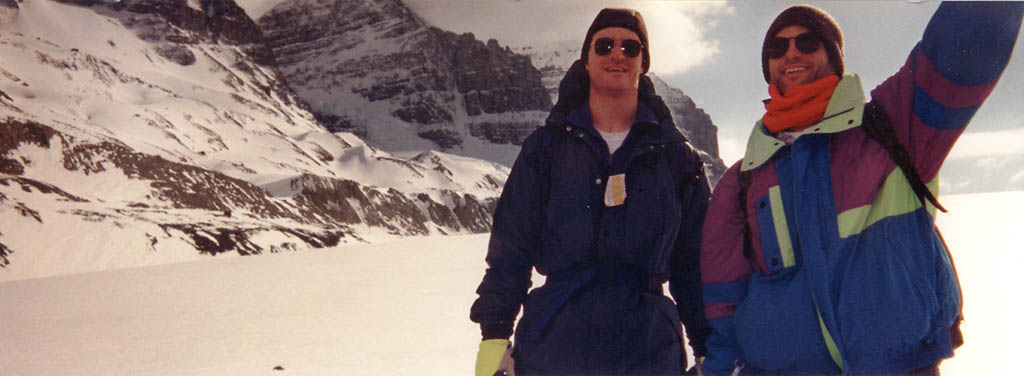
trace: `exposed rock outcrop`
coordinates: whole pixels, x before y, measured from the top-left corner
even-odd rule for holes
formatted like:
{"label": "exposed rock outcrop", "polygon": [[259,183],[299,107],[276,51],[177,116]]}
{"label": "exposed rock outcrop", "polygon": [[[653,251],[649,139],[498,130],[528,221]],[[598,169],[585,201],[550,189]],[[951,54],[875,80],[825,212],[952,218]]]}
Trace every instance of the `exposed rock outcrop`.
{"label": "exposed rock outcrop", "polygon": [[[440,233],[485,232],[490,231],[490,217],[495,208],[496,197],[481,199],[473,195],[446,190],[439,192],[439,201],[426,194],[406,194],[396,190],[371,187],[351,180],[305,175],[292,179],[289,184],[296,193],[290,197],[274,197],[261,187],[220,173],[136,152],[117,142],[87,143],[38,123],[7,120],[0,123],[0,184],[4,186],[21,186],[22,190],[50,195],[69,202],[100,204],[104,209],[81,210],[76,213],[93,221],[116,220],[122,217],[131,217],[183,232],[200,253],[211,254],[234,252],[245,255],[284,249],[286,245],[252,238],[259,233],[277,232],[297,238],[314,248],[337,245],[341,238],[358,237],[350,226],[357,225],[381,228],[394,235],[426,235],[437,229]],[[118,170],[126,179],[146,182],[150,188],[144,202],[112,202],[73,194],[51,184],[24,177],[27,166],[40,163],[24,157],[11,157],[25,143],[41,148],[59,150],[61,168],[87,176]],[[14,207],[22,216],[31,217],[42,224],[46,219],[39,212],[0,193],[0,205]],[[192,212],[193,221],[167,220],[167,214],[181,211]],[[4,265],[13,251],[5,246],[0,246],[0,266]],[[205,218],[220,218],[214,224]],[[296,223],[290,227],[279,223]]]}
{"label": "exposed rock outcrop", "polygon": [[[310,103],[314,112],[332,131],[351,131],[365,137],[372,144],[387,148],[405,144],[398,135],[428,140],[436,148],[466,155],[474,154],[463,148],[467,137],[484,137],[481,132],[471,131],[472,124],[488,123],[492,127],[509,127],[504,133],[522,133],[519,124],[527,121],[538,127],[551,103],[541,82],[540,72],[531,65],[530,60],[491,40],[484,43],[470,33],[456,34],[428,26],[398,0],[373,1],[365,0],[292,0],[283,2],[266,13],[259,21],[289,83],[301,97]],[[525,135],[487,140],[487,142],[520,142]]]}

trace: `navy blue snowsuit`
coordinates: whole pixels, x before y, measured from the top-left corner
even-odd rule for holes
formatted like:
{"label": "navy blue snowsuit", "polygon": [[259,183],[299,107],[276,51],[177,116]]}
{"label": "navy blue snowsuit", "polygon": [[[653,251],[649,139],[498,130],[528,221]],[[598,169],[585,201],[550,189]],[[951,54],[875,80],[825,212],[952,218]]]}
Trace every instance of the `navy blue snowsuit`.
{"label": "navy blue snowsuit", "polygon": [[[681,374],[686,365],[679,324],[683,324],[696,354],[702,357],[707,329],[703,314],[698,257],[702,224],[711,191],[699,158],[674,125],[669,111],[646,76],[641,77],[637,118],[622,146],[613,155],[593,126],[586,98],[590,85],[583,64],[577,60],[561,83],[559,99],[544,125],[527,138],[509,176],[497,206],[486,260],[489,266],[477,291],[479,297],[471,308],[471,320],[480,323],[485,339],[509,337],[521,305],[524,313],[516,329],[514,358],[519,375],[550,374]],[[625,173],[626,199],[623,205],[607,207],[603,199],[608,176]],[[545,285],[528,292],[533,267],[546,278]],[[676,304],[663,295],[661,286],[666,280]]]}

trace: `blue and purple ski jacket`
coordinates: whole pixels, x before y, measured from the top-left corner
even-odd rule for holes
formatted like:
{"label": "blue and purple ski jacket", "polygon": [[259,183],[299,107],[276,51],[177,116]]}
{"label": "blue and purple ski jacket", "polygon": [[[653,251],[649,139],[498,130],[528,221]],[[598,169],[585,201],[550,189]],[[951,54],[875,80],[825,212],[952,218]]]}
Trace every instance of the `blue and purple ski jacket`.
{"label": "blue and purple ski jacket", "polygon": [[[934,226],[934,207],[923,205],[884,148],[860,129],[865,99],[858,75],[848,74],[840,82],[821,121],[790,145],[772,136],[758,121],[748,142],[745,158],[729,169],[713,191],[702,238],[701,264],[706,318],[713,330],[706,343],[708,354],[704,367],[708,374],[731,372],[736,364],[745,364],[744,373],[835,373],[858,374],[900,373],[936,363],[953,354],[950,330],[961,309],[961,292],[948,254]],[[923,180],[936,192],[938,171],[949,151],[1006,67],[1020,28],[1024,3],[945,3],[940,6],[902,68],[872,91],[870,96],[882,105]],[[744,207],[740,208],[738,171],[750,171],[752,177]],[[744,214],[746,210],[753,250],[749,258],[744,255]]]}

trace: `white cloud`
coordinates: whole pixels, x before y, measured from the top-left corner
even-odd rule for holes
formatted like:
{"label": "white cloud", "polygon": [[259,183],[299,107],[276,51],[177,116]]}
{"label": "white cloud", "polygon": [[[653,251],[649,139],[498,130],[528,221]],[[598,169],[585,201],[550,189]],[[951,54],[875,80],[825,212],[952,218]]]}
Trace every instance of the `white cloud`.
{"label": "white cloud", "polygon": [[1024,185],[1024,171],[1020,171],[1011,177],[1009,181],[1011,185]]}
{"label": "white cloud", "polygon": [[718,41],[706,40],[705,31],[712,27],[714,17],[733,12],[725,3],[704,3],[669,1],[636,3],[636,7],[644,17],[647,24],[652,54],[652,66],[651,70],[661,75],[670,75],[683,73],[690,68],[700,65],[708,61],[719,52]]}
{"label": "white cloud", "polygon": [[718,139],[719,155],[727,168],[739,160],[743,158],[746,150],[746,139],[740,139],[724,135],[720,133]]}
{"label": "white cloud", "polygon": [[568,41],[581,45],[587,29],[600,9],[622,7],[639,10],[647,25],[652,54],[652,71],[662,75],[678,74],[706,62],[719,51],[717,41],[707,40],[705,31],[712,27],[716,17],[733,13],[733,9],[723,2],[647,1],[627,0],[596,2],[585,0],[571,0],[555,2],[536,0],[477,0],[470,2],[459,2],[443,0],[404,0],[408,5],[429,24],[455,32],[472,32],[479,40],[496,39],[504,45],[519,46],[532,46],[536,49]]}
{"label": "white cloud", "polygon": [[975,133],[971,132],[964,133],[957,142],[948,158],[950,159],[1016,155],[1024,154],[1024,128]]}

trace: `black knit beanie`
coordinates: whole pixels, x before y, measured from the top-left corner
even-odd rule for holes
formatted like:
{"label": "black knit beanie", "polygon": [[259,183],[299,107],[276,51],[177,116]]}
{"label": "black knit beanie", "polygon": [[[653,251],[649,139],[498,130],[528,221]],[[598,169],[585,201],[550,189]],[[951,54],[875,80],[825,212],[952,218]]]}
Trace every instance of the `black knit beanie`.
{"label": "black knit beanie", "polygon": [[762,46],[762,67],[765,80],[770,83],[770,78],[768,66],[768,58],[765,52],[765,48],[770,40],[782,29],[791,25],[800,25],[822,37],[829,61],[838,76],[842,77],[844,71],[842,31],[834,19],[823,10],[807,5],[797,5],[788,8],[779,14],[770,26],[765,36]]}
{"label": "black knit beanie", "polygon": [[581,55],[581,60],[586,63],[593,35],[604,28],[613,27],[620,27],[628,29],[636,33],[644,47],[642,54],[643,58],[642,63],[643,73],[647,73],[650,65],[650,48],[647,37],[647,32],[645,23],[640,13],[632,9],[618,8],[605,8],[600,11],[592,23],[587,32],[584,42]]}

